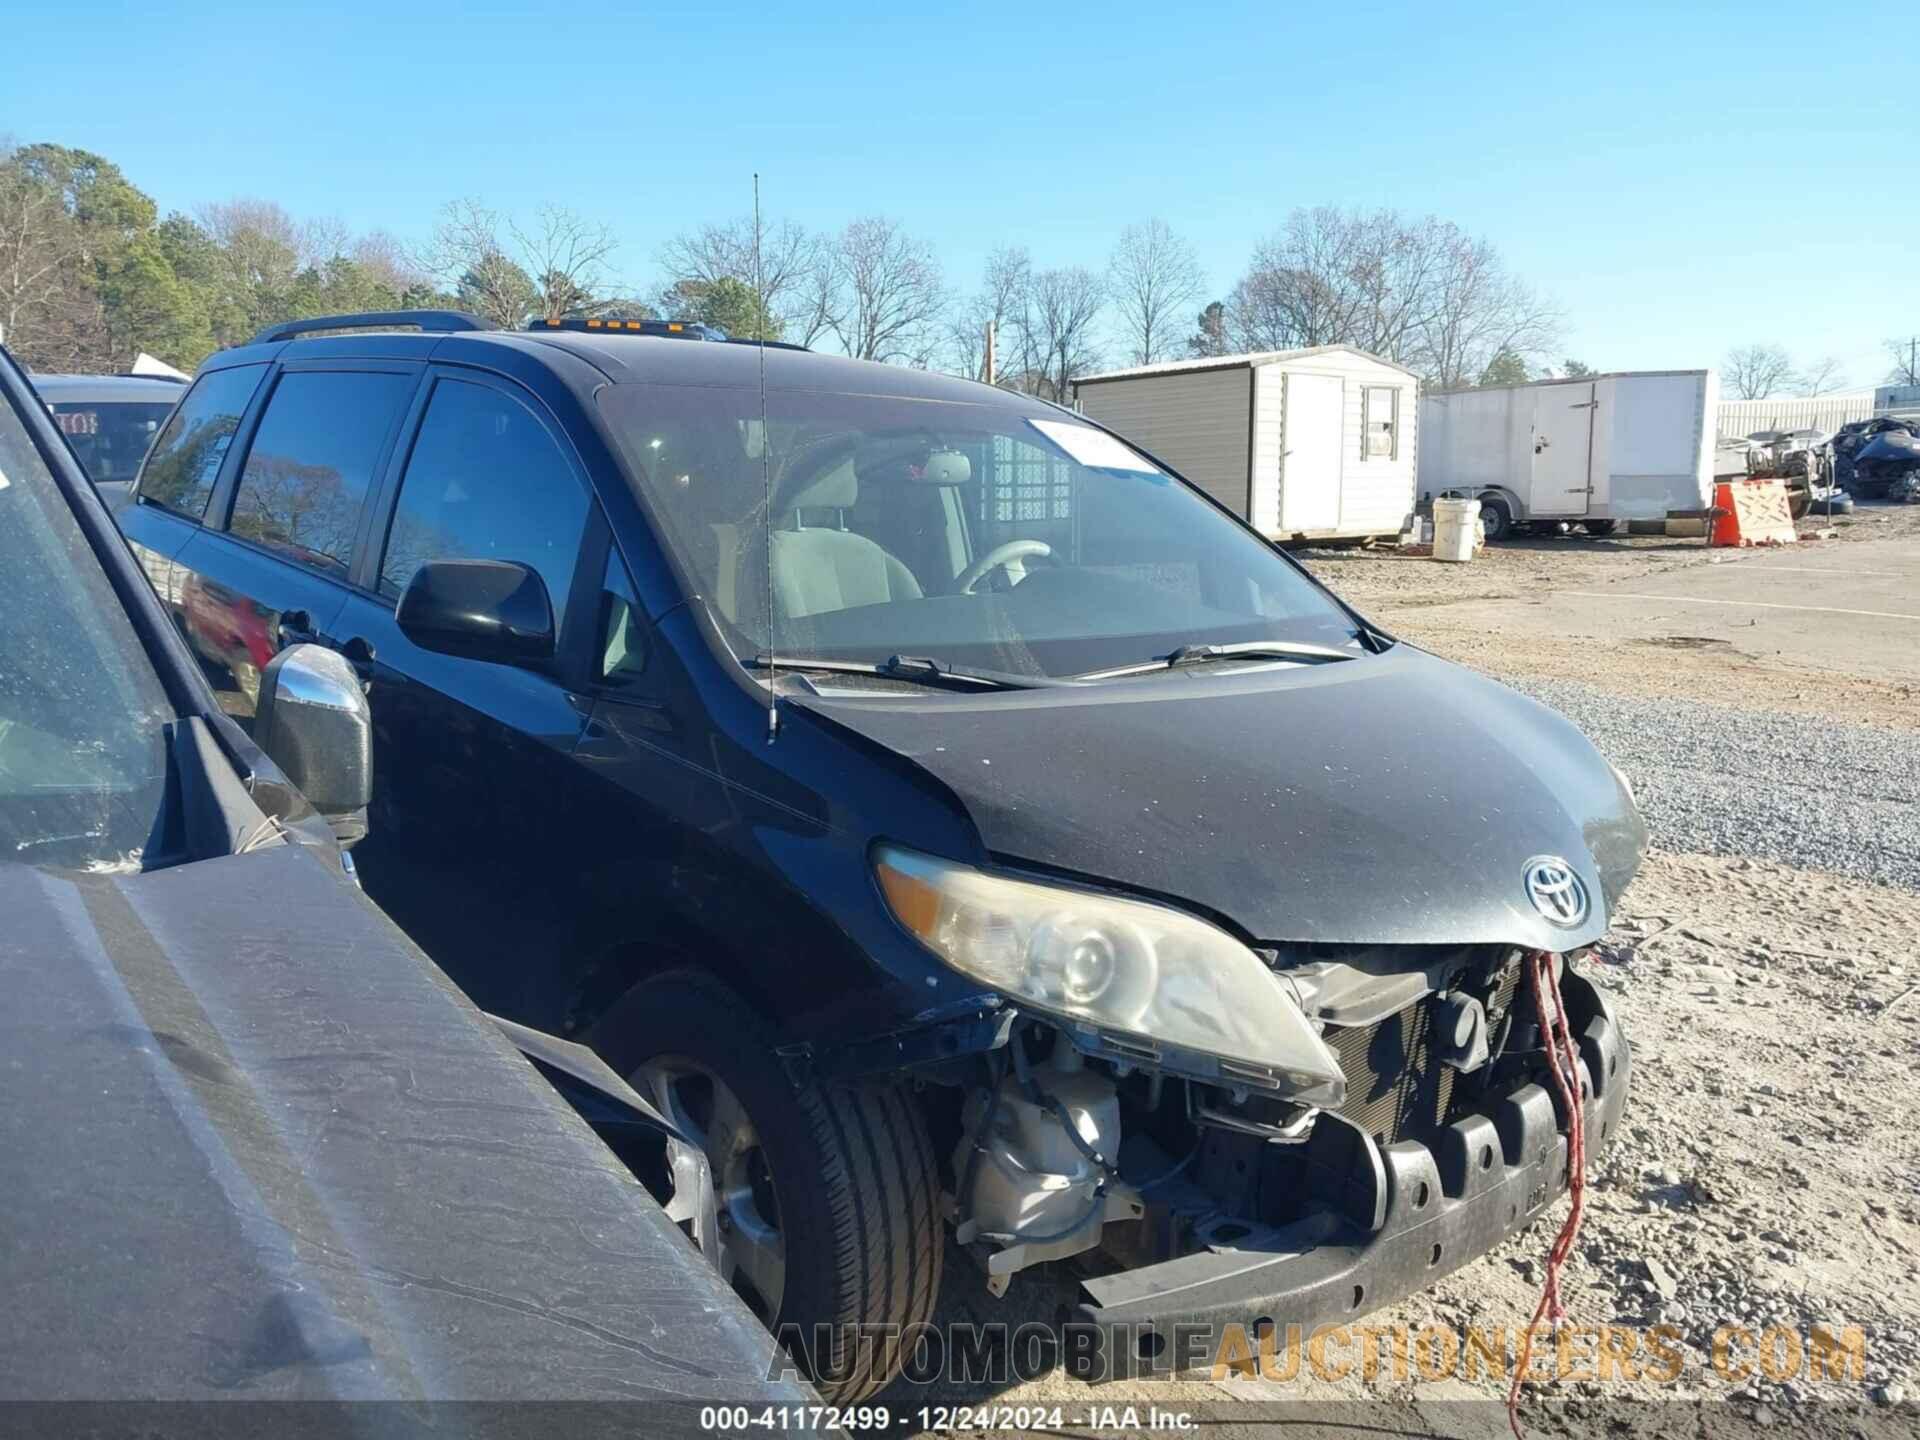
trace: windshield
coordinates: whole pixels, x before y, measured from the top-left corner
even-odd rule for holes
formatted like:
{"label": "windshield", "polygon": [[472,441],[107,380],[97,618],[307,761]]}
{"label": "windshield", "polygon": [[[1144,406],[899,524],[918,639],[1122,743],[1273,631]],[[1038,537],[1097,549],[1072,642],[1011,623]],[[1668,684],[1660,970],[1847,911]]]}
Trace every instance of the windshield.
{"label": "windshield", "polygon": [[61,867],[137,865],[161,807],[166,773],[163,727],[174,717],[159,681],[96,557],[13,408],[0,396],[0,572],[7,584],[6,624],[0,626],[0,860]]}
{"label": "windshield", "polygon": [[55,401],[48,406],[90,479],[96,483],[133,480],[149,445],[173,409],[172,403],[113,401]]}
{"label": "windshield", "polygon": [[741,654],[880,662],[901,654],[1017,674],[1066,677],[1166,656],[1185,645],[1273,641],[1350,648],[1356,630],[1349,616],[1278,554],[1183,484],[1104,433],[1061,413],[989,405],[788,391],[769,394],[764,428],[757,390],[631,385],[603,389],[600,400],[670,548]]}

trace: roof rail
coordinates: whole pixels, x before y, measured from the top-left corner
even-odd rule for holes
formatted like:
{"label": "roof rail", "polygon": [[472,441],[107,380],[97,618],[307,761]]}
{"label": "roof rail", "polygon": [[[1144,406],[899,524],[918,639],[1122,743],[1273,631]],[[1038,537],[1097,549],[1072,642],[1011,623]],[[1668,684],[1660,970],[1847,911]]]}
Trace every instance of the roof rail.
{"label": "roof rail", "polygon": [[302,335],[330,330],[410,327],[425,332],[462,332],[492,329],[485,321],[469,313],[450,310],[418,309],[396,311],[366,312],[304,318],[267,326],[254,335],[249,343],[260,344],[290,339]]}

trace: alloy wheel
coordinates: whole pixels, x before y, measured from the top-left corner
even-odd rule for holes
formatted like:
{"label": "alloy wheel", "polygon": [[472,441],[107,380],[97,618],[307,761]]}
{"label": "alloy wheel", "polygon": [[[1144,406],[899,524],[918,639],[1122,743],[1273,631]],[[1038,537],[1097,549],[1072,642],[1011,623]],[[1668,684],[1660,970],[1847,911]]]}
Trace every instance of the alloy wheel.
{"label": "alloy wheel", "polygon": [[644,1063],[632,1078],[637,1089],[648,1096],[689,1140],[667,1140],[667,1161],[672,1194],[664,1200],[666,1214],[689,1235],[703,1255],[768,1325],[778,1315],[786,1284],[787,1256],[772,1176],[758,1130],[737,1095],[725,1081],[697,1061],[665,1055]]}

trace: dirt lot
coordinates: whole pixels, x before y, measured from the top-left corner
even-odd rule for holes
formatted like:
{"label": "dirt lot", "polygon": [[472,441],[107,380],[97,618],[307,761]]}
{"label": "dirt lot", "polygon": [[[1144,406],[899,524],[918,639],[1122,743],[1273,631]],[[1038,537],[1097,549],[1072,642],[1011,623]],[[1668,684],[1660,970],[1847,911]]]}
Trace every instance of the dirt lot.
{"label": "dirt lot", "polygon": [[[1852,594],[1825,598],[1869,603],[1831,605],[1835,611],[1920,611],[1919,506],[1864,508],[1832,521],[1833,538],[1811,539],[1826,523],[1802,522],[1807,541],[1791,550],[1763,552],[1708,549],[1700,539],[1566,537],[1527,539],[1487,548],[1470,565],[1448,565],[1386,549],[1317,550],[1304,554],[1311,567],[1347,599],[1405,639],[1499,676],[1581,680],[1625,694],[1699,701],[1920,729],[1920,621],[1895,622],[1878,613],[1810,615],[1815,628],[1803,637],[1782,624],[1797,612],[1765,607],[1821,603],[1819,574],[1852,575],[1864,587],[1890,555],[1904,557],[1889,573],[1887,590],[1905,602]],[[1657,605],[1645,593],[1678,591],[1730,565],[1773,581],[1761,605],[1746,611],[1722,603]],[[1890,674],[1887,663],[1902,646],[1909,663]]]}
{"label": "dirt lot", "polygon": [[[1564,1280],[1575,1324],[1673,1327],[1684,1364],[1672,1383],[1576,1380],[1539,1391],[1527,1403],[1531,1432],[1733,1434],[1772,1428],[1825,1436],[1912,1434],[1920,1423],[1920,921],[1920,888],[1839,875],[1812,843],[1789,864],[1757,858],[1739,823],[1714,828],[1713,856],[1669,847],[1669,834],[1701,834],[1649,804],[1656,848],[1591,970],[1616,1001],[1634,1045],[1635,1079],[1624,1136],[1594,1169],[1585,1228]],[[1838,535],[1775,554],[1718,551],[1670,539],[1538,539],[1496,547],[1466,567],[1365,550],[1310,552],[1307,563],[1393,633],[1553,699],[1556,685],[1625,704],[1685,700],[1689,716],[1731,714],[1764,730],[1786,715],[1848,722],[1855,741],[1892,747],[1865,769],[1908,768],[1920,712],[1920,507],[1864,510],[1837,523]],[[895,1403],[1064,1403],[1067,1434],[1117,1433],[1083,1424],[1091,1406],[1159,1405],[1205,1417],[1210,1435],[1504,1435],[1503,1386],[1483,1378],[1430,1380],[1387,1363],[1374,1380],[1208,1378],[1082,1386],[1055,1372],[1002,1390],[896,1390]],[[1517,1327],[1530,1315],[1562,1203],[1530,1231],[1370,1323],[1382,1326]],[[1864,1335],[1864,1375],[1843,1380],[1722,1376],[1712,1365],[1713,1336],[1721,1326]],[[1791,787],[1817,805],[1855,812],[1864,785],[1892,827],[1914,823],[1913,774],[1840,775],[1793,753],[1724,780],[1733,791]],[[947,1320],[1047,1320],[1074,1289],[1067,1275],[1026,1274],[1001,1303],[988,1298],[966,1259],[949,1255]],[[1896,862],[1916,859],[1904,838]]]}

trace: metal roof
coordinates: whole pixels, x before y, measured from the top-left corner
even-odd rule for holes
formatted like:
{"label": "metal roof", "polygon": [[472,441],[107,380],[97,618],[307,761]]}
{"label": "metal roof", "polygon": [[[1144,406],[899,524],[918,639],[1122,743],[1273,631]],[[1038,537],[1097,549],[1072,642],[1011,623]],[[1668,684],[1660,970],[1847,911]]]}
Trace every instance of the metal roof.
{"label": "metal roof", "polygon": [[1280,362],[1292,361],[1330,353],[1349,353],[1417,378],[1415,371],[1396,362],[1347,343],[1284,350],[1276,350],[1162,363],[1072,377],[1071,383],[1077,385],[1115,380],[1222,369],[1248,368]]}
{"label": "metal roof", "polygon": [[73,403],[146,402],[170,404],[178,400],[185,390],[185,382],[154,376],[110,375],[35,372],[29,375],[29,382],[46,402]]}
{"label": "metal roof", "polygon": [[1587,384],[1602,380],[1650,378],[1697,377],[1713,373],[1707,369],[1669,369],[1656,370],[1597,372],[1581,376],[1559,376],[1499,384],[1457,386],[1452,388],[1429,388],[1423,398],[1436,399],[1501,390],[1512,390],[1553,386]]}

